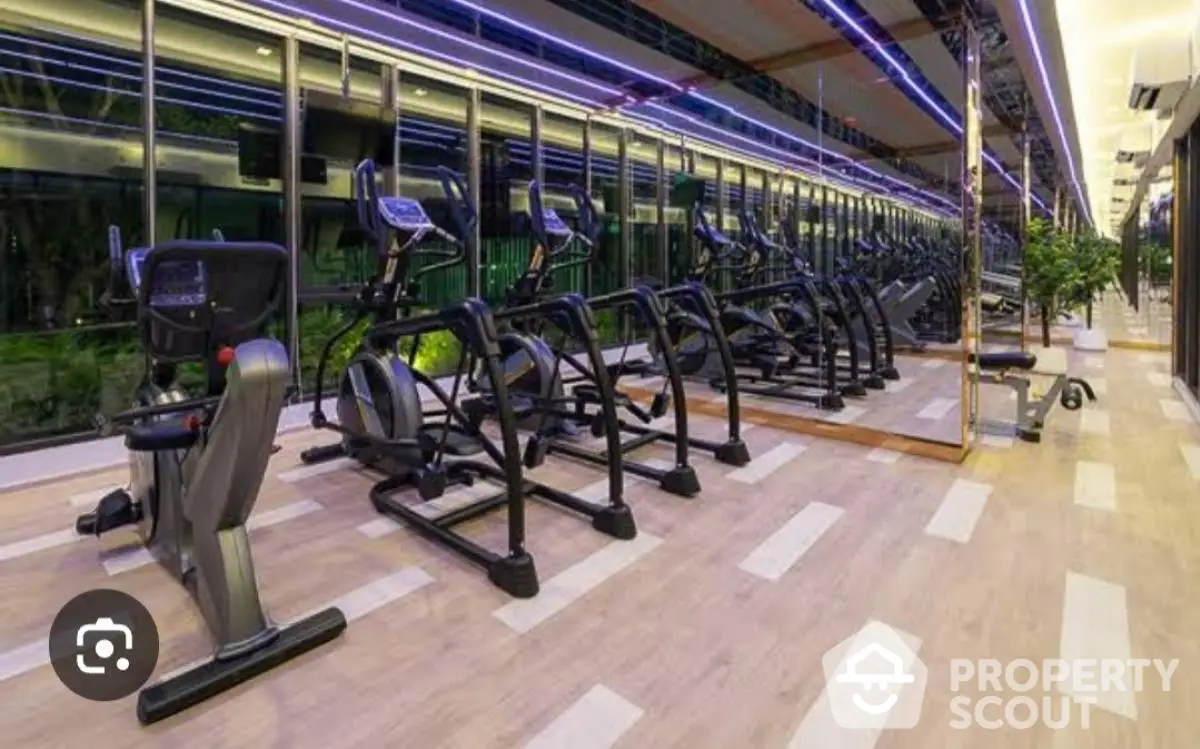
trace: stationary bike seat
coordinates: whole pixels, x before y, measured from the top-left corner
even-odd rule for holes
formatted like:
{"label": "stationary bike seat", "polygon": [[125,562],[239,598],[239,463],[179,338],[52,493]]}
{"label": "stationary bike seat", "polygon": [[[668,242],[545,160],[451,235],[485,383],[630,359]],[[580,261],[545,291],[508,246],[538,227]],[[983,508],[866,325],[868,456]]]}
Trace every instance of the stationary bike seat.
{"label": "stationary bike seat", "polygon": [[970,353],[967,360],[972,363],[978,363],[981,368],[987,370],[1000,370],[1009,369],[1032,370],[1037,364],[1037,356],[1030,352],[1012,351],[1014,352],[995,352],[978,354]]}
{"label": "stationary bike seat", "polygon": [[445,435],[445,450],[447,454],[455,456],[466,456],[475,455],[483,452],[483,446],[479,440],[454,429],[453,427],[447,428],[440,424],[422,425],[421,432],[422,438],[430,440],[432,447],[440,444]]}
{"label": "stationary bike seat", "polygon": [[174,419],[167,421],[161,421],[146,425],[141,425],[130,428],[125,434],[125,447],[134,452],[148,452],[187,449],[194,445],[199,439],[200,431],[186,423],[183,419]]}

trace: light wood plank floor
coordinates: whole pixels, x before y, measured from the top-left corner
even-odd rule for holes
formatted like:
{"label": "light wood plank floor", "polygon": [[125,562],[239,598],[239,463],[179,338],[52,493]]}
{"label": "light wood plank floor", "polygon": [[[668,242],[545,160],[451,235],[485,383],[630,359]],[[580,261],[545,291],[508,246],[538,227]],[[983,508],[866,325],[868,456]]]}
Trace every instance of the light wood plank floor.
{"label": "light wood plank floor", "polygon": [[[322,439],[309,431],[283,438],[255,516],[315,501],[320,507],[252,532],[263,595],[276,618],[288,619],[404,568],[419,567],[435,582],[352,621],[344,639],[148,730],[136,725],[132,698],[113,703],[89,703],[62,688],[49,666],[26,663],[59,607],[80,590],[110,586],[138,596],[157,618],[162,638],[161,674],[206,655],[205,632],[185,593],[154,564],[111,575],[101,565],[128,536],[66,542],[60,537],[78,511],[71,497],[121,482],[118,470],[0,495],[0,727],[5,747],[242,747],[291,749],[341,747],[519,747],[565,720],[591,741],[543,741],[542,747],[787,747],[825,749],[849,745],[840,740],[792,741],[824,689],[821,655],[875,619],[919,637],[930,679],[918,727],[854,741],[854,746],[923,749],[934,747],[1186,747],[1200,743],[1200,601],[1193,593],[1200,566],[1200,467],[1188,468],[1185,449],[1200,450],[1200,429],[1177,418],[1181,402],[1150,373],[1166,374],[1168,355],[1116,351],[1072,359],[1072,367],[1104,386],[1101,402],[1076,413],[1054,411],[1041,446],[990,440],[961,467],[754,427],[744,435],[759,462],[740,472],[697,457],[704,493],[693,501],[675,498],[635,480],[628,493],[642,532],[663,539],[659,545],[531,629],[520,634],[492,613],[510,601],[473,569],[401,529],[372,539],[362,529],[377,519],[365,496],[371,480],[349,469],[287,481],[301,449]],[[949,703],[955,696],[981,697],[974,685],[952,694],[949,663],[956,658],[1057,658],[1079,632],[1063,633],[1066,585],[1071,573],[1107,583],[1122,592],[1129,621],[1124,633],[1132,658],[1180,658],[1169,693],[1152,680],[1136,698],[1136,719],[1093,708],[1090,728],[952,729]],[[613,543],[574,518],[533,505],[529,544],[548,588],[559,573]],[[836,517],[797,561],[771,581],[739,567],[794,515],[825,504]],[[977,521],[956,541],[926,532],[950,490],[962,479],[991,489]],[[1076,466],[1080,460],[1111,467],[1113,501],[1109,509],[1077,505]],[[555,462],[538,471],[545,480],[574,489],[604,478],[600,472]],[[491,542],[503,531],[494,520],[481,520],[472,533]],[[985,388],[990,410],[1004,412],[1007,391]],[[716,437],[725,425],[697,418],[696,431]],[[1091,611],[1090,625],[1111,626],[1109,611]],[[667,459],[670,450],[652,446],[641,455]],[[769,470],[769,456],[791,458]]]}

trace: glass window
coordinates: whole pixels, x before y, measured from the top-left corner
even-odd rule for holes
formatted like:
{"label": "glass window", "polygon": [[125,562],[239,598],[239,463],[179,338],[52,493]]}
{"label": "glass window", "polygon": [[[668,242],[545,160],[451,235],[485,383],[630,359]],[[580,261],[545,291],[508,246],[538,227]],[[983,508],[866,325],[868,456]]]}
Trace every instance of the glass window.
{"label": "glass window", "polygon": [[119,225],[127,243],[145,242],[141,220],[142,190],[140,2],[78,0],[69,19],[55,15],[52,7],[26,4],[19,16],[9,16],[0,35],[0,98],[0,232],[4,233],[0,261],[0,450],[73,435],[90,434],[94,414],[102,408],[118,409],[129,401],[141,373],[142,362],[129,311],[115,311],[101,302],[109,283],[107,228]]}

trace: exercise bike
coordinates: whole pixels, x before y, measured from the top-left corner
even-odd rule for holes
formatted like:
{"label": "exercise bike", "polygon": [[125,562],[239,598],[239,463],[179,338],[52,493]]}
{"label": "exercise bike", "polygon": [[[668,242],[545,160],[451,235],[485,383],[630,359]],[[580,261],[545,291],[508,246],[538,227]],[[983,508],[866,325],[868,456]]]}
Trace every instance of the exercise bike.
{"label": "exercise bike", "polygon": [[[177,241],[121,253],[118,231],[109,231],[114,288],[125,278],[138,306],[138,328],[147,359],[147,373],[137,391],[134,408],[101,421],[103,433],[123,433],[130,453],[131,484],[100,499],[95,511],[77,518],[76,532],[96,536],[132,524],[155,559],[192,593],[215,643],[213,660],[140,692],[136,713],[143,725],[159,721],[229,689],[336,638],[346,628],[346,617],[333,607],[284,628],[273,624],[264,611],[256,582],[246,522],[252,512],[267,469],[280,416],[290,383],[290,362],[285,346],[265,334],[267,322],[278,310],[286,292],[288,254],[274,244]],[[207,393],[199,399],[184,391],[176,380],[177,364],[204,361],[207,372]]]}

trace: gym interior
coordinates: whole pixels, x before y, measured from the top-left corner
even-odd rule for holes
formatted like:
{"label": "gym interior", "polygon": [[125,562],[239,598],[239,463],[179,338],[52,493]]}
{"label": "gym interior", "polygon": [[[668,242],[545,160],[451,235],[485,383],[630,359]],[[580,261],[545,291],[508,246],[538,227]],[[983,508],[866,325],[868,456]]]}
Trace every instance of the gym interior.
{"label": "gym interior", "polygon": [[729,4],[646,0],[0,0],[0,234],[0,729],[10,747],[665,747],[1181,747],[1200,739],[1200,608],[1187,593],[1200,546],[1200,144],[1200,10],[1189,0],[760,0]]}

